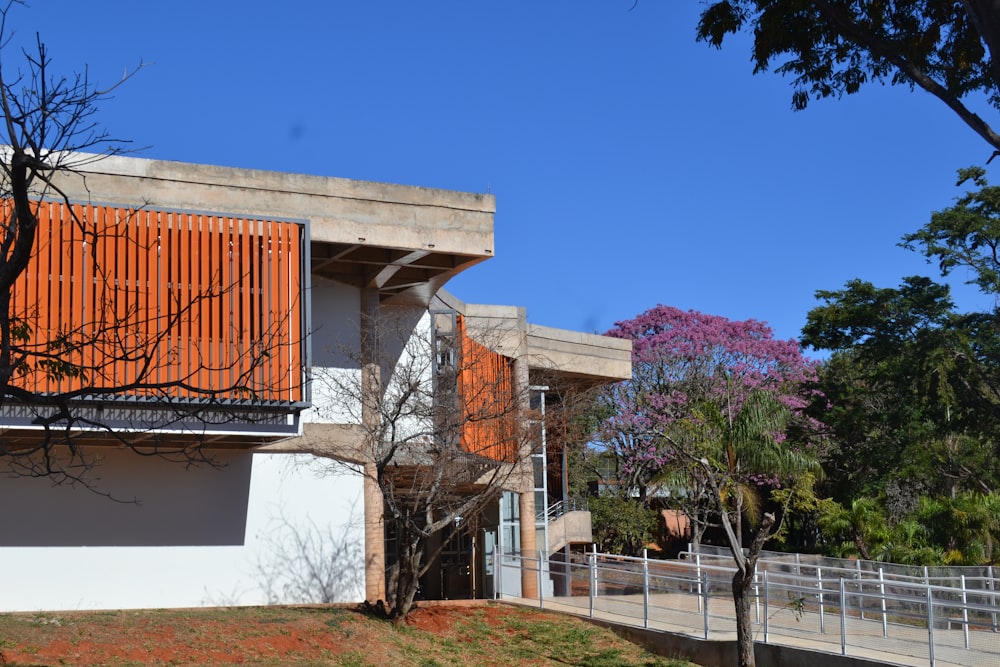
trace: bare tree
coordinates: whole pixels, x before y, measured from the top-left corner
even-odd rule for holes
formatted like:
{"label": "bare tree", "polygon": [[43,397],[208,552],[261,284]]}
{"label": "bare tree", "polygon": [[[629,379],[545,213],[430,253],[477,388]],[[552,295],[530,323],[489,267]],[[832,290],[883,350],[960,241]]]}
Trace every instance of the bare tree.
{"label": "bare tree", "polygon": [[[445,529],[475,531],[485,511],[496,503],[504,489],[519,489],[518,479],[527,472],[538,423],[527,414],[527,389],[516,382],[512,360],[489,349],[494,346],[475,341],[468,334],[460,316],[443,326],[454,314],[424,314],[414,326],[413,310],[393,314],[382,313],[376,321],[362,325],[362,362],[362,370],[377,365],[378,372],[315,371],[315,382],[336,402],[327,409],[362,426],[363,442],[358,456],[368,479],[374,482],[381,494],[387,534],[395,549],[387,587],[388,615],[399,622],[412,610],[422,577],[443,549]],[[477,340],[501,338],[509,332],[478,330]]]}
{"label": "bare tree", "polygon": [[[111,210],[71,200],[67,186],[85,181],[86,168],[95,161],[129,152],[128,143],[114,138],[95,120],[99,104],[143,66],[128,71],[110,88],[97,87],[86,72],[65,77],[54,72],[46,46],[38,36],[19,64],[10,65],[12,13],[22,2],[11,0],[0,6],[0,115],[0,241],[0,409],[5,425],[21,426],[18,436],[8,432],[0,443],[0,459],[10,474],[50,477],[55,483],[82,483],[92,463],[82,445],[111,441],[139,452],[191,462],[209,460],[196,437],[161,439],[150,430],[192,430],[192,425],[251,420],[282,422],[303,382],[287,359],[297,353],[299,337],[292,298],[281,308],[268,307],[259,290],[243,286],[261,272],[262,241],[248,231],[246,245],[235,261],[218,254],[201,267],[188,269],[168,234],[183,235],[183,219],[157,223],[141,208]],[[155,261],[159,275],[142,270]],[[284,368],[276,378],[272,368]]]}

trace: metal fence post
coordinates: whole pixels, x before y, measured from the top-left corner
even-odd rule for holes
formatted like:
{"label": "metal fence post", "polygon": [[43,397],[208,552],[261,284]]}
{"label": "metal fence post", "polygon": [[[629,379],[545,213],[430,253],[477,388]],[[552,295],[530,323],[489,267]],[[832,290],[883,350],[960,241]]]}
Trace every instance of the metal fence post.
{"label": "metal fence post", "polygon": [[648,553],[646,549],[643,549],[643,559],[642,563],[643,569],[643,628],[649,628],[649,603],[650,599],[649,584],[649,568]]}
{"label": "metal fence post", "polygon": [[[769,618],[768,603],[769,597],[768,576],[768,572],[765,568],[763,575],[764,601],[763,604],[764,609],[763,630],[763,640],[766,645],[769,640]],[[758,611],[758,623],[760,622],[759,613],[759,608]]]}
{"label": "metal fence post", "polygon": [[[996,589],[996,580],[994,577],[994,571],[993,566],[988,566],[988,575],[989,579],[988,583],[988,587],[991,592],[990,598],[991,604],[994,608],[997,606],[997,598],[995,593]],[[998,627],[998,619],[996,611],[992,612],[992,629],[994,633],[1000,631],[1000,627]]]}
{"label": "metal fence post", "polygon": [[882,615],[883,637],[888,637],[887,612],[885,589],[884,570],[881,566],[878,571],[879,585]]}
{"label": "metal fence post", "polygon": [[847,655],[847,635],[846,626],[847,616],[846,591],[845,578],[841,576],[839,581],[840,601],[840,614],[841,636],[841,649],[842,655]]}
{"label": "metal fence post", "polygon": [[596,583],[597,579],[596,574],[596,544],[595,547],[594,552],[588,555],[588,575],[589,607],[589,615],[592,619],[594,615],[596,589]]}
{"label": "metal fence post", "polygon": [[861,620],[865,620],[864,609],[864,603],[863,590],[864,588],[861,561],[859,558],[856,562],[857,576],[859,582],[858,593],[858,597],[859,615]]}
{"label": "metal fence post", "polygon": [[[760,596],[758,573],[755,563],[754,580],[753,578],[754,592],[754,597],[756,621],[759,625],[761,621]],[[765,584],[765,617],[766,615],[766,598],[767,592],[766,583],[767,569],[764,570]]]}
{"label": "metal fence post", "polygon": [[[699,581],[700,588],[703,592],[704,598],[702,606],[703,610],[704,636],[706,640],[709,638],[709,602],[708,597],[709,593],[708,582],[708,576],[707,572],[703,572]],[[701,596],[699,596],[699,600],[702,600]]]}
{"label": "metal fence post", "polygon": [[931,587],[927,584],[926,591],[927,621],[929,646],[928,644],[929,656],[929,663],[930,667],[935,667],[934,634],[933,596]]}
{"label": "metal fence post", "polygon": [[697,596],[698,612],[703,613],[702,605],[703,587],[702,579],[703,581],[700,558],[700,553],[696,553],[695,556],[696,569],[697,587]]}
{"label": "metal fence post", "polygon": [[817,566],[817,584],[819,591],[818,597],[819,607],[819,622],[821,634],[825,634],[825,608],[823,583],[822,574],[822,568]]}
{"label": "metal fence post", "polygon": [[544,599],[543,588],[543,578],[542,557],[542,553],[540,550],[536,552],[537,558],[537,579],[539,608],[544,608],[543,597]]}
{"label": "metal fence post", "polygon": [[970,634],[969,625],[968,606],[966,582],[966,578],[963,573],[960,578],[961,585],[962,613],[964,640],[966,649],[970,649]]}

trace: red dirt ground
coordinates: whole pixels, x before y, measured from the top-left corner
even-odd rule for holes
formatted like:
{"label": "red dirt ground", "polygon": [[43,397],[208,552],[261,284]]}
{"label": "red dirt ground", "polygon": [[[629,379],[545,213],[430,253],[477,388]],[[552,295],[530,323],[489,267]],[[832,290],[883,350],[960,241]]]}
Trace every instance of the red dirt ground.
{"label": "red dirt ground", "polygon": [[406,627],[417,632],[399,631],[385,622],[378,622],[350,607],[278,607],[199,610],[157,610],[0,615],[0,665],[225,665],[263,663],[270,665],[317,664],[364,664],[378,667],[403,664],[400,653],[432,654],[437,644],[447,639],[455,642],[469,641],[469,630],[462,622],[473,616],[490,628],[502,627],[505,618],[525,612],[508,606],[477,604],[473,610],[466,606],[427,606],[416,609],[407,620]]}

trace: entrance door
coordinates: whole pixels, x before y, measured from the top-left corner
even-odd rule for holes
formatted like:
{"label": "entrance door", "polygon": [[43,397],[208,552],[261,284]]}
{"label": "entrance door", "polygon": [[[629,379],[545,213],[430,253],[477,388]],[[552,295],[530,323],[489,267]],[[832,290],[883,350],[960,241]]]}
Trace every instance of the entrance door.
{"label": "entrance door", "polygon": [[481,530],[482,546],[480,550],[481,558],[479,569],[480,574],[479,579],[482,588],[483,598],[492,599],[496,598],[495,584],[497,561],[497,538],[498,534],[496,528],[485,528]]}

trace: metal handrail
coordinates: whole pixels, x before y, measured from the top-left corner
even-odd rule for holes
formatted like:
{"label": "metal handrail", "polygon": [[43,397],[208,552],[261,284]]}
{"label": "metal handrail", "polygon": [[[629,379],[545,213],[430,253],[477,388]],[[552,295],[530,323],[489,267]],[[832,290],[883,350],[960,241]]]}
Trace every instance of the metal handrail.
{"label": "metal handrail", "polygon": [[[932,666],[938,661],[977,667],[1000,665],[1000,583],[990,577],[960,577],[961,586],[950,585],[952,578],[940,578],[944,583],[885,572],[859,573],[857,568],[803,567],[803,572],[789,571],[787,560],[778,570],[760,568],[753,587],[755,635],[765,643],[782,643],[782,638],[812,638],[811,649],[846,654],[853,651],[877,649],[887,655],[912,656]],[[686,560],[662,560],[590,552],[575,555],[564,565],[551,571],[541,552],[536,559],[525,556],[504,563],[500,569],[524,567],[538,575],[538,606],[550,605],[571,613],[608,615],[621,622],[647,628],[658,622],[689,628],[688,632],[707,639],[711,633],[732,632],[734,612],[731,599],[731,576],[735,569],[732,559],[698,553],[686,554]],[[551,589],[545,599],[543,570],[554,582],[562,576],[563,586]],[[520,595],[496,589],[499,593],[516,598]]]}
{"label": "metal handrail", "polygon": [[589,511],[589,507],[586,501],[573,498],[568,501],[561,500],[552,504],[547,508],[536,513],[536,519],[540,521],[545,520],[552,521],[572,511]]}

